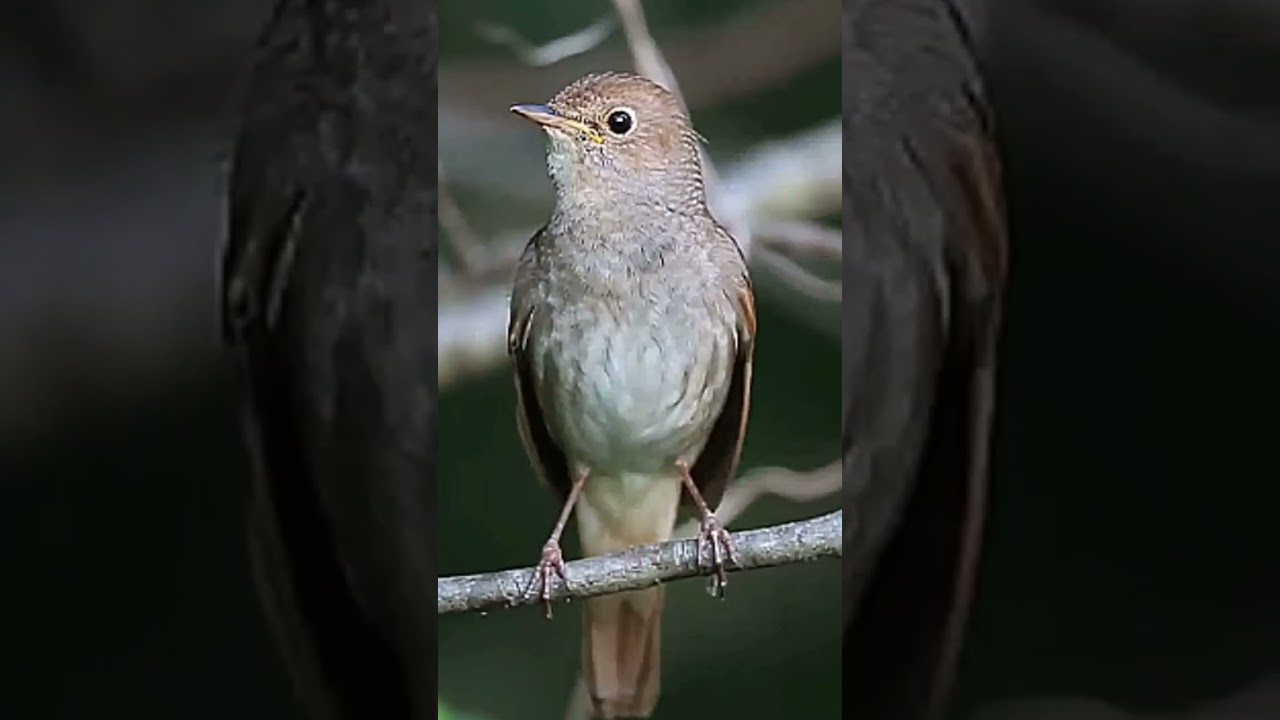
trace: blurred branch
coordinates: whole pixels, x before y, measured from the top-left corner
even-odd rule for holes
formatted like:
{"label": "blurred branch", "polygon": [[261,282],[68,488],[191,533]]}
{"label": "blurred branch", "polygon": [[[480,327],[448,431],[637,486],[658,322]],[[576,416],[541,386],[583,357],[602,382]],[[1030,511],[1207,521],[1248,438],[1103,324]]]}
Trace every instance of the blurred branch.
{"label": "blurred branch", "polygon": [[842,231],[814,223],[794,221],[774,221],[763,225],[758,230],[757,256],[761,264],[767,267],[786,285],[799,294],[823,302],[840,303],[842,299],[842,288],[840,280],[825,278],[813,272],[795,259],[793,255],[811,255],[838,264],[842,256]]}
{"label": "blurred branch", "polygon": [[[667,60],[680,74],[685,98],[692,107],[708,107],[783,86],[823,62],[834,62],[839,56],[840,37],[839,6],[826,0],[791,0],[764,4],[741,13],[735,13],[711,26],[672,31],[664,38]],[[549,70],[531,65],[513,67],[510,62],[484,61],[464,64],[452,63],[440,69],[441,101],[489,110],[494,107],[505,107],[515,98],[546,93],[588,72],[625,66],[630,59],[630,50],[603,48],[588,54],[566,58]],[[769,48],[768,53],[743,54],[743,48]]]}
{"label": "blurred branch", "polygon": [[[548,579],[552,599],[583,598],[646,588],[662,582],[713,574],[711,564],[699,561],[697,539],[679,539],[662,543],[639,546],[617,553],[571,561],[566,566],[567,584],[553,573]],[[840,556],[842,547],[842,511],[836,511],[815,518],[732,534],[737,562],[725,561],[728,571],[743,571]],[[483,574],[438,579],[438,613],[443,614],[514,607],[542,602],[541,594],[529,592],[534,567]]]}
{"label": "blurred branch", "polygon": [[689,107],[680,89],[674,73],[649,31],[640,0],[613,0],[613,4],[623,27],[636,72],[663,86],[676,95],[685,111],[689,112]]}
{"label": "blurred branch", "polygon": [[759,223],[756,227],[756,236],[760,244],[775,248],[780,251],[787,250],[795,254],[810,255],[837,262],[842,259],[842,230],[804,221],[773,220]]}
{"label": "blurred branch", "polygon": [[442,163],[438,163],[438,187],[437,191],[439,222],[454,253],[456,261],[462,270],[469,274],[475,272],[482,263],[483,249],[476,234],[469,224],[452,195]]}
{"label": "blurred branch", "polygon": [[541,46],[535,46],[509,27],[492,23],[483,22],[477,23],[477,33],[488,42],[510,49],[525,65],[533,67],[544,67],[584,53],[596,48],[606,39],[615,26],[613,18],[606,16],[588,26],[568,35],[561,37]]}
{"label": "blurred branch", "polygon": [[793,259],[768,246],[757,248],[756,255],[760,263],[770,269],[789,287],[802,295],[824,302],[840,303],[842,299],[842,281],[823,278],[811,272]]}
{"label": "blurred branch", "polygon": [[[838,460],[814,471],[797,471],[780,467],[756,468],[729,486],[714,513],[722,525],[727,526],[740,516],[757,500],[768,495],[779,497],[795,502],[810,502],[839,492],[842,486],[842,462]],[[675,537],[693,537],[700,527],[697,520],[691,520],[676,530]]]}

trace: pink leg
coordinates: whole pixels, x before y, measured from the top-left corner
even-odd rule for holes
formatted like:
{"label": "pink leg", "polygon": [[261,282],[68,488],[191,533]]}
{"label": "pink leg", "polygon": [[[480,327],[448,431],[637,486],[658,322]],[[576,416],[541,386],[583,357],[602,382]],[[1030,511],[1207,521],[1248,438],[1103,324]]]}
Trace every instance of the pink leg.
{"label": "pink leg", "polygon": [[575,480],[557,521],[548,540],[543,546],[541,559],[535,570],[529,588],[530,593],[540,584],[542,598],[546,605],[546,614],[548,619],[552,618],[550,575],[553,571],[558,575],[567,587],[568,583],[565,571],[565,564],[559,542],[569,518],[589,474],[584,470]]}
{"label": "pink leg", "polygon": [[727,579],[725,564],[726,559],[736,564],[736,557],[731,535],[722,527],[697,488],[688,466],[683,463],[678,463],[677,468],[681,474],[682,482],[698,509],[701,516],[701,527],[698,539],[698,558],[701,565],[705,549],[710,546],[711,560],[716,573],[711,592],[716,596],[723,598]]}

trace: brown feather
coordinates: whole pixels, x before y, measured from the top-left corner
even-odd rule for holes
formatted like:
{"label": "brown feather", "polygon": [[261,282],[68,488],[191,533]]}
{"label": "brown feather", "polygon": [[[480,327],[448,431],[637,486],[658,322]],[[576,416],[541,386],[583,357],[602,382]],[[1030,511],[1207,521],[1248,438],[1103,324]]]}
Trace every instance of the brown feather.
{"label": "brown feather", "polygon": [[[573,481],[565,454],[548,429],[542,409],[537,397],[531,365],[529,361],[527,344],[529,329],[534,313],[533,307],[519,301],[528,295],[517,292],[513,294],[513,303],[508,331],[508,352],[512,362],[517,405],[517,425],[522,444],[540,480],[555,492],[560,502],[567,501]],[[535,246],[543,234],[540,230],[529,242]]]}
{"label": "brown feather", "polygon": [[612,720],[616,718],[647,718],[654,712],[660,692],[660,653],[661,619],[665,596],[665,587],[658,586],[640,591],[586,600],[583,616],[583,651],[582,666],[595,717],[599,720]]}
{"label": "brown feather", "polygon": [[[968,357],[956,361],[968,369],[967,398],[956,402],[965,404],[963,418],[966,428],[965,498],[955,539],[952,602],[940,633],[935,670],[929,692],[932,703],[930,714],[939,717],[951,692],[974,593],[982,548],[989,491],[989,460],[993,430],[998,343],[1008,260],[1008,242],[998,157],[989,137],[971,136],[960,146],[959,159],[953,167],[959,192],[963,195],[976,267],[968,276],[970,296],[978,298],[968,310],[971,316],[963,330],[970,333]],[[975,113],[986,108],[975,101]]]}
{"label": "brown feather", "polygon": [[[708,506],[714,510],[719,505],[728,483],[736,472],[745,438],[750,406],[756,327],[756,314],[754,296],[748,280],[737,294],[737,348],[735,364],[726,401],[702,451],[690,471],[695,483]],[[681,495],[685,506],[693,504],[687,492]]]}

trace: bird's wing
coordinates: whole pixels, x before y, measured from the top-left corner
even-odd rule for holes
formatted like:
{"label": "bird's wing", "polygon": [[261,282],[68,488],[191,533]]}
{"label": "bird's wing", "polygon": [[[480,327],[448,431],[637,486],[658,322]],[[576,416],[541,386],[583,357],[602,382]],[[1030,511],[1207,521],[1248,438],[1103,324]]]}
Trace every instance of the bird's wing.
{"label": "bird's wing", "polygon": [[230,233],[225,251],[222,301],[224,334],[237,359],[246,394],[243,415],[256,486],[249,519],[250,545],[256,581],[271,625],[304,703],[313,717],[339,719],[360,717],[360,708],[368,706],[364,693],[391,698],[398,671],[393,654],[377,636],[352,592],[335,551],[331,528],[327,524],[297,411],[300,388],[296,387],[281,315],[293,268],[291,254],[304,227],[307,204],[304,193],[248,192],[233,179]]}
{"label": "bird's wing", "polygon": [[531,238],[518,264],[511,303],[508,327],[508,352],[512,365],[517,402],[516,417],[519,434],[526,452],[540,479],[554,491],[562,502],[567,501],[572,485],[572,479],[564,451],[552,436],[537,396],[535,380],[530,360],[529,331],[538,309],[534,302],[533,282],[536,282],[531,270],[545,233],[545,227]]}
{"label": "bird's wing", "polygon": [[220,277],[221,330],[237,366],[244,395],[243,417],[255,485],[249,521],[249,542],[255,576],[272,630],[308,716],[321,720],[352,720],[379,713],[387,717],[409,716],[403,666],[358,600],[344,568],[320,490],[315,448],[306,441],[306,388],[298,366],[300,325],[308,320],[291,303],[298,284],[298,259],[327,229],[319,216],[333,198],[307,167],[319,152],[312,136],[315,108],[305,107],[296,89],[315,70],[302,50],[312,30],[304,8],[282,1],[264,34],[243,121],[235,146],[228,192],[228,226]]}
{"label": "bird's wing", "polygon": [[303,419],[296,414],[300,389],[296,386],[281,315],[293,269],[291,254],[304,228],[307,204],[305,193],[245,192],[246,185],[233,180],[230,230],[225,251],[222,300],[224,337],[236,356],[246,394],[243,415],[256,486],[248,523],[255,576],[271,626],[302,698],[313,717],[337,720],[360,717],[370,697],[395,698],[399,672],[393,652],[380,640],[355,597],[339,561],[302,434]]}
{"label": "bird's wing", "polygon": [[[734,284],[731,299],[736,310],[734,363],[728,394],[722,409],[698,458],[691,469],[694,482],[709,507],[713,509],[719,505],[727,485],[736,472],[745,438],[751,398],[753,364],[756,332],[756,311],[754,297],[748,277],[744,274],[739,282]],[[691,501],[686,492],[683,497],[686,504]]]}
{"label": "bird's wing", "polygon": [[[335,670],[324,648],[324,628],[343,615],[342,600],[349,595],[339,569],[327,560],[328,530],[320,520],[299,433],[292,376],[280,350],[280,313],[293,270],[293,256],[307,205],[304,192],[277,170],[281,183],[268,182],[264,175],[270,171],[249,138],[237,145],[229,189],[229,219],[220,286],[221,327],[224,341],[233,352],[245,394],[241,415],[256,485],[248,518],[249,544],[255,579],[270,625],[307,711],[319,718],[338,718],[343,701],[332,680]],[[313,562],[299,564],[299,553],[312,554]]]}
{"label": "bird's wing", "polygon": [[846,525],[844,564],[846,708],[862,720],[924,720],[938,717],[947,704],[972,594],[984,515],[996,348],[1007,253],[1001,185],[986,103],[964,21],[951,3],[934,0],[854,0],[844,18],[845,145],[844,222],[844,504],[857,521]]}

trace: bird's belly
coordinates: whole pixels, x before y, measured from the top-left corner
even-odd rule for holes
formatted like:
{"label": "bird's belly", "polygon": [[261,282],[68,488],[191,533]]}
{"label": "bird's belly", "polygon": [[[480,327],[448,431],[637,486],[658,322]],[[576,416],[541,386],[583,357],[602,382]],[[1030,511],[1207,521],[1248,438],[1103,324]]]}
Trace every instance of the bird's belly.
{"label": "bird's belly", "polygon": [[594,473],[619,477],[630,474],[671,474],[676,460],[691,462],[701,450],[724,401],[727,383],[710,379],[725,376],[724,343],[715,337],[699,336],[690,323],[652,322],[642,318],[633,322],[606,321],[555,335],[564,338],[556,351],[545,354],[551,372],[544,373],[544,390],[555,406],[554,429],[572,462],[585,465]]}

